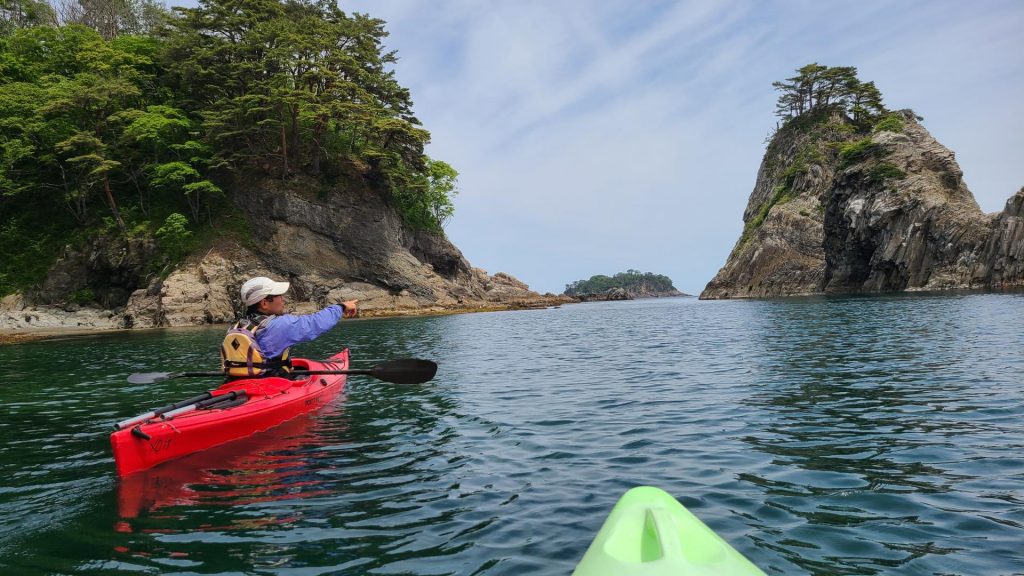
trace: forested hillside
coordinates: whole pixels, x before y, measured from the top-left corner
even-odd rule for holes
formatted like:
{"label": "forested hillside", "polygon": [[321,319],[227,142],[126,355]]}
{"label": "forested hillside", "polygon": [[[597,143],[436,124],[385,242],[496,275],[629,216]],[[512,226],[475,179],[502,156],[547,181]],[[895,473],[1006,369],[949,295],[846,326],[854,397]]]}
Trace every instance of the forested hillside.
{"label": "forested hillside", "polygon": [[[430,136],[413,114],[410,92],[397,82],[392,67],[397,55],[384,49],[385,22],[365,15],[345,13],[332,2],[309,0],[201,0],[197,8],[168,11],[147,0],[101,0],[53,3],[4,0],[0,7],[0,223],[0,295],[34,288],[61,254],[98,238],[141,239],[155,246],[150,275],[164,273],[183,256],[226,234],[244,240],[252,226],[227,199],[232,187],[251,179],[311,179],[320,195],[336,194],[351,182],[375,191],[396,208],[410,229],[439,230],[452,213],[457,172],[423,153]],[[85,291],[75,297],[88,302],[93,295]]]}

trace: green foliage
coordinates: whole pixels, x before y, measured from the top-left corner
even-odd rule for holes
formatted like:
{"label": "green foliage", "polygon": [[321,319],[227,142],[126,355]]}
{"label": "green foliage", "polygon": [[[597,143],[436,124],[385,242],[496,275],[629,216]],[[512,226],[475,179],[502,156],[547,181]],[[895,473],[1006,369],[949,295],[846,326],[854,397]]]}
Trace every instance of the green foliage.
{"label": "green foliage", "polygon": [[95,301],[95,296],[93,290],[87,287],[73,292],[69,299],[73,302],[82,305],[91,303]]}
{"label": "green foliage", "polygon": [[415,186],[398,192],[396,196],[396,203],[405,222],[418,229],[441,231],[454,212],[453,197],[458,194],[457,185],[458,172],[445,162],[428,159],[427,164],[426,177],[419,180]]}
{"label": "green foliage", "polygon": [[772,197],[766,202],[762,206],[758,213],[749,221],[746,224],[740,240],[740,245],[744,244],[751,238],[755,231],[761,227],[771,210],[774,206],[787,203],[796,196],[787,186],[779,185],[773,191]]}
{"label": "green foliage", "polygon": [[868,173],[868,181],[873,184],[879,184],[888,179],[902,179],[906,177],[906,173],[895,165],[883,162],[872,166]]}
{"label": "green foliage", "polygon": [[873,142],[870,136],[842,144],[838,147],[840,164],[840,169],[844,169],[858,163],[867,162],[866,171],[866,178],[868,183],[873,184],[881,183],[888,179],[902,179],[907,175],[893,164],[881,161],[890,153],[884,145]]}
{"label": "green foliage", "polygon": [[675,289],[669,277],[649,272],[643,273],[637,270],[630,269],[625,272],[616,274],[611,277],[604,275],[596,275],[587,280],[579,280],[566,285],[565,294],[569,296],[577,296],[589,294],[599,294],[614,288],[621,288],[631,293],[667,292]]}
{"label": "green foliage", "polygon": [[780,176],[781,186],[788,191],[792,190],[797,177],[808,172],[812,164],[822,164],[825,160],[823,155],[815,143],[805,147],[798,152],[790,165]]}
{"label": "green foliage", "polygon": [[824,162],[824,157],[816,144],[812,144],[799,151],[793,161],[779,176],[779,183],[773,191],[772,195],[761,207],[757,214],[746,223],[740,241],[740,245],[744,244],[751,238],[755,231],[761,227],[771,210],[777,205],[785,204],[795,198],[799,193],[794,186],[797,177],[808,172],[811,164],[820,164]]}
{"label": "green foliage", "polygon": [[854,134],[857,130],[853,124],[842,122],[830,122],[825,127],[825,129],[837,135],[844,136]]}
{"label": "green foliage", "polygon": [[[232,213],[222,186],[240,175],[268,175],[288,179],[301,172],[321,179],[321,186],[340,181],[376,191],[393,203],[409,226],[440,230],[453,213],[458,173],[447,164],[427,158],[423,150],[431,137],[413,114],[410,92],[399,84],[391,68],[398,58],[384,47],[384,22],[361,14],[347,14],[333,3],[316,0],[202,0],[196,8],[178,8],[170,15],[152,0],[104,0],[63,4],[59,26],[46,3],[22,0],[0,6],[0,215],[5,258],[0,260],[0,290],[23,289],[39,281],[53,254],[70,239],[103,231],[132,237],[152,232],[147,222],[162,223],[166,236],[169,215],[190,215],[195,236],[233,233],[228,225],[208,233],[216,217]],[[183,244],[164,239],[163,250],[179,250]],[[15,242],[14,228],[27,237]]]}
{"label": "green foliage", "polygon": [[56,260],[63,243],[69,240],[68,229],[61,226],[64,222],[48,222],[37,215],[27,213],[0,220],[0,253],[4,254],[0,261],[0,297],[37,285]]}
{"label": "green foliage", "polygon": [[843,112],[857,121],[877,116],[886,112],[880,92],[873,82],[862,82],[856,77],[857,71],[855,67],[830,67],[812,63],[799,68],[796,76],[772,84],[781,93],[777,105],[776,114],[787,120],[820,110],[837,110]]}
{"label": "green foliage", "polygon": [[156,231],[155,236],[160,247],[166,255],[170,262],[177,262],[186,254],[191,246],[192,232],[188,227],[188,219],[180,213],[172,213],[166,219],[163,225]]}
{"label": "green foliage", "polygon": [[902,118],[898,113],[893,113],[885,116],[875,123],[873,130],[874,133],[885,131],[899,133],[903,132],[904,128],[904,123]]}
{"label": "green foliage", "polygon": [[9,34],[19,28],[46,25],[56,21],[56,13],[48,2],[41,0],[0,0],[0,34]]}
{"label": "green foliage", "polygon": [[820,165],[826,161],[818,142],[811,142],[797,153],[790,164],[778,177],[779,183],[773,191],[772,195],[761,207],[757,214],[746,223],[740,241],[740,245],[745,244],[762,225],[773,207],[786,203],[797,197],[801,193],[795,186],[797,177],[807,173],[812,165]]}
{"label": "green foliage", "polygon": [[873,142],[869,136],[861,139],[846,143],[839,147],[840,168],[846,168],[854,164],[870,158],[884,156],[886,152],[884,145]]}

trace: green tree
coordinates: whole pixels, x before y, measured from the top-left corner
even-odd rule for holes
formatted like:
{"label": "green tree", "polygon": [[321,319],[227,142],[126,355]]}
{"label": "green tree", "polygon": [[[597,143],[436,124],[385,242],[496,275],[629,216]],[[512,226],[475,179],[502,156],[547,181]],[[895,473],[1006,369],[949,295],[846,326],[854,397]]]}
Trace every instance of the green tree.
{"label": "green tree", "polygon": [[359,180],[395,206],[410,227],[440,230],[453,213],[458,173],[448,164],[428,159],[423,150],[431,137],[413,114],[410,92],[398,83],[392,69],[397,56],[384,48],[385,22],[365,15],[345,13],[331,0],[201,0],[198,6],[165,13],[154,0],[56,0],[52,7],[34,0],[0,0],[0,226],[6,240],[21,235],[23,250],[0,261],[3,288],[29,285],[58,249],[115,222],[122,234],[136,234],[173,213],[188,214],[197,225],[205,214],[211,220],[224,193],[218,184],[263,172],[285,178],[300,172],[321,177],[326,185]]}
{"label": "green tree", "polygon": [[443,227],[454,214],[453,197],[458,194],[457,184],[458,172],[448,164],[442,161],[430,159],[427,163],[428,184],[426,194],[430,212],[434,220],[439,227]]}
{"label": "green tree", "polygon": [[175,161],[157,165],[152,168],[151,184],[154,188],[170,193],[178,193],[183,194],[192,212],[193,221],[199,222],[204,197],[208,203],[211,199],[222,195],[224,191],[208,180],[203,179],[201,173],[188,162]]}
{"label": "green tree", "polygon": [[172,82],[195,100],[184,102],[186,108],[201,112],[205,134],[209,134],[218,168],[252,164],[281,167],[278,172],[286,177],[290,171],[309,165],[313,174],[319,174],[330,131],[347,142],[346,151],[369,163],[393,194],[415,187],[418,176],[425,176],[426,164],[423,148],[430,136],[411,113],[411,98],[386,67],[395,61],[394,53],[383,51],[382,40],[386,35],[382,21],[357,14],[349,17],[332,2],[299,0],[281,3],[270,0],[255,0],[239,6],[219,0],[202,0],[196,9],[178,9],[181,16],[170,24],[166,59]]}
{"label": "green tree", "polygon": [[180,213],[172,213],[166,219],[163,225],[156,231],[155,236],[159,245],[171,262],[178,261],[188,251],[193,235],[188,226],[188,219]]}
{"label": "green tree", "polygon": [[48,2],[40,0],[0,0],[0,34],[9,34],[18,28],[49,25],[57,25],[57,14]]}
{"label": "green tree", "polygon": [[826,109],[834,109],[842,111],[858,122],[887,112],[882,103],[881,95],[873,82],[863,83],[857,78],[857,71],[855,67],[828,67],[813,63],[799,68],[797,75],[782,81],[773,82],[773,86],[781,93],[776,108],[776,114],[785,119],[794,118],[810,112]]}
{"label": "green tree", "polygon": [[122,35],[137,35],[150,33],[159,27],[169,15],[161,3],[154,0],[55,0],[55,10],[62,24],[78,24],[94,29],[105,39],[109,40]]}
{"label": "green tree", "polygon": [[130,109],[111,115],[110,119],[120,131],[118,143],[123,172],[138,194],[139,207],[143,214],[148,214],[149,198],[149,176],[155,166],[166,160],[187,160],[191,164],[200,164],[199,159],[208,156],[208,148],[198,142],[189,140],[193,122],[179,109],[164,105],[151,105],[142,110]]}
{"label": "green tree", "polygon": [[86,213],[86,202],[90,192],[97,185],[102,186],[106,201],[119,228],[123,232],[126,228],[110,184],[110,173],[120,167],[120,163],[109,158],[106,145],[98,138],[86,132],[76,132],[73,136],[57,144],[56,149],[64,155],[66,164],[75,174],[75,185],[70,195],[65,199],[73,213],[79,221],[84,221]]}

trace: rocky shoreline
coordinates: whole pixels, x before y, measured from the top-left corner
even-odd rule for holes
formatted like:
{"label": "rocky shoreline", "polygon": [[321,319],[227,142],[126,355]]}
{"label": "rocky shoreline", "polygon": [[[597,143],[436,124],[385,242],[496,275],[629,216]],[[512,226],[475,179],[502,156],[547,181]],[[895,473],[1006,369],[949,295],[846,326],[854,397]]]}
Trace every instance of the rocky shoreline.
{"label": "rocky shoreline", "polygon": [[232,200],[248,225],[245,235],[222,234],[171,268],[154,273],[155,245],[147,238],[98,237],[82,248],[67,247],[38,288],[0,299],[0,337],[8,341],[54,331],[108,330],[224,324],[234,321],[242,311],[237,289],[250,277],[265,276],[292,283],[287,299],[291,313],[306,314],[335,303],[358,298],[361,317],[420,315],[540,308],[577,301],[569,296],[535,293],[524,283],[503,271],[493,274],[472,266],[442,232],[410,229],[378,192],[357,186],[329,194],[317,193],[315,183],[299,175],[286,183],[264,179],[234,183]]}
{"label": "rocky shoreline", "polygon": [[607,301],[621,301],[639,299],[672,298],[677,297],[692,297],[692,295],[675,290],[660,292],[651,292],[633,293],[623,288],[612,288],[600,293],[590,293],[580,294],[574,297],[577,301],[584,302]]}
{"label": "rocky shoreline", "polygon": [[[81,308],[73,312],[57,306],[28,307],[19,309],[9,309],[0,303],[0,346],[42,340],[119,332],[222,325],[227,326],[230,321],[172,326],[152,326],[127,328],[123,324],[124,316],[111,310],[92,308]],[[376,309],[360,311],[360,318],[434,316],[469,313],[540,309],[580,302],[570,297],[547,295],[532,300],[512,301],[501,303],[479,303],[475,306],[460,306],[450,307],[430,306],[413,309]],[[308,313],[321,307],[311,302],[298,302],[290,307],[289,313]]]}

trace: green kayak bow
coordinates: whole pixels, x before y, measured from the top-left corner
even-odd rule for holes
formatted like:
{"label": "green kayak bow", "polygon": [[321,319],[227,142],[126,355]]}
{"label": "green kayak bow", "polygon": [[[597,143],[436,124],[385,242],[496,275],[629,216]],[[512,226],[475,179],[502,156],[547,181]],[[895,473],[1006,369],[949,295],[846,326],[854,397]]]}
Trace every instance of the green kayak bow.
{"label": "green kayak bow", "polygon": [[574,572],[575,576],[766,576],[763,572],[709,528],[668,493],[656,487],[642,486],[627,491],[615,506]]}

